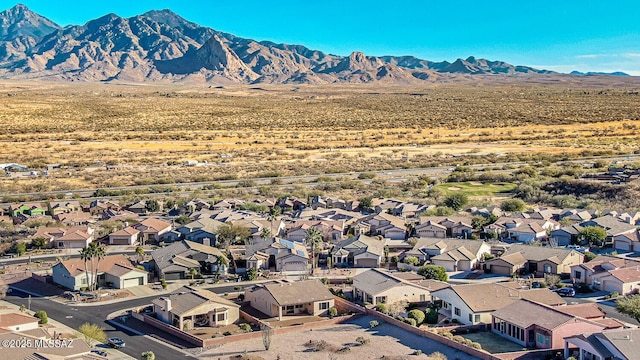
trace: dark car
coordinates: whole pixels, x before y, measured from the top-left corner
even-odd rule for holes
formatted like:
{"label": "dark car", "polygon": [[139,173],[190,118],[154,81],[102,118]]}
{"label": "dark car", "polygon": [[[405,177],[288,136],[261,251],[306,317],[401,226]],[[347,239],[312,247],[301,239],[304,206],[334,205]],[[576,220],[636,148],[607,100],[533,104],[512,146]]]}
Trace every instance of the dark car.
{"label": "dark car", "polygon": [[96,354],[103,357],[107,357],[108,355],[109,354],[105,351],[98,349],[92,349],[91,352],[92,353]]}
{"label": "dark car", "polygon": [[564,287],[566,288],[562,288],[554,290],[552,290],[558,294],[558,295],[563,296],[573,297],[576,293],[573,287]]}
{"label": "dark car", "polygon": [[119,338],[115,337],[113,338],[109,338],[107,344],[108,342],[108,345],[114,348],[120,348],[125,347],[125,341]]}

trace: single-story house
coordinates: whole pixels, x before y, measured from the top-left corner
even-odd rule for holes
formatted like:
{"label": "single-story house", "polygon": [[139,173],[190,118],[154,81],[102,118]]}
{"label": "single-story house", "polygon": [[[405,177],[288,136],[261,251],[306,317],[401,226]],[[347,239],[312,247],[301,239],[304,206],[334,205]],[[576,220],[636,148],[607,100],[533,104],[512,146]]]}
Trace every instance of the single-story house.
{"label": "single-story house", "polygon": [[465,325],[472,325],[480,323],[490,324],[492,320],[491,313],[508,305],[520,299],[526,299],[552,306],[565,305],[566,303],[560,296],[546,288],[524,290],[516,283],[497,283],[479,284],[451,285],[450,287],[434,291],[430,294],[435,298],[442,301],[442,307],[440,313]]}
{"label": "single-story house", "polygon": [[159,242],[162,235],[172,230],[172,223],[164,220],[154,218],[150,218],[142,221],[136,224],[132,225],[133,228],[141,232],[141,239],[143,243],[154,242]]}
{"label": "single-story house", "polygon": [[610,270],[593,275],[591,286],[596,290],[600,290],[610,292],[616,292],[621,295],[625,295],[636,294],[640,292],[640,270],[636,267],[623,268]]}
{"label": "single-story house", "polygon": [[109,237],[109,245],[138,245],[138,240],[140,236],[140,231],[132,227],[126,227],[122,229],[109,234],[108,239]]}
{"label": "single-story house", "polygon": [[46,208],[42,204],[38,203],[25,203],[21,204],[14,204],[10,205],[10,214],[12,217],[16,217],[20,214],[30,215],[28,216],[45,215],[46,213]]}
{"label": "single-story house", "polygon": [[87,226],[76,226],[67,228],[47,227],[43,227],[39,228],[32,238],[44,238],[47,242],[47,246],[49,247],[61,249],[78,248],[82,248],[88,246],[94,239],[93,235],[94,229]]}
{"label": "single-story house", "polygon": [[232,324],[238,321],[239,317],[239,310],[240,306],[210,291],[191,287],[183,287],[166,296],[161,297],[152,301],[153,309],[159,320],[172,325],[182,330],[190,330],[196,327],[203,327],[224,326]]}
{"label": "single-story house", "polygon": [[431,291],[433,291],[449,287],[449,284],[435,280],[426,280],[421,275],[419,280],[406,280],[400,277],[396,277],[395,274],[381,269],[369,269],[353,277],[353,293],[356,300],[362,302],[368,302],[374,305],[381,303],[392,304],[404,300],[414,303],[431,301]]}
{"label": "single-story house", "polygon": [[[124,254],[106,256],[98,262],[96,258],[95,264],[98,268],[98,286],[108,286],[119,289],[135,286],[147,284],[147,272],[134,267],[131,262]],[[60,262],[52,267],[52,273],[53,282],[71,290],[78,290],[88,287],[87,278],[85,271],[85,264],[83,260],[77,258]],[[91,263],[89,262],[87,266],[89,282],[93,282],[93,274],[91,274]]]}
{"label": "single-story house", "polygon": [[324,285],[318,280],[307,280],[298,282],[283,282],[272,284],[265,284],[253,287],[252,289],[245,292],[245,302],[249,303],[251,307],[269,316],[278,318],[281,322],[285,316],[306,314],[316,316],[326,315],[329,308],[334,307],[335,301],[334,297]]}
{"label": "single-story house", "polygon": [[640,236],[638,232],[634,232],[628,233],[614,236],[613,241],[614,239],[614,248],[619,252],[640,252]]}
{"label": "single-story house", "polygon": [[14,313],[6,313],[0,314],[0,329],[6,329],[11,331],[20,332],[38,329],[39,325],[38,326],[39,319],[33,316],[31,316],[21,313],[16,312]]}
{"label": "single-story house", "polygon": [[604,360],[608,359],[625,360],[633,360],[638,359],[638,347],[636,339],[640,338],[640,329],[625,328],[625,329],[606,330],[597,332],[586,333],[565,337],[564,348],[564,358],[568,358],[572,356],[578,360]]}
{"label": "single-story house", "polygon": [[522,244],[512,244],[503,255],[504,256],[519,252],[527,259],[527,264],[525,267],[525,271],[540,277],[546,274],[569,274],[571,271],[571,266],[582,264],[584,261],[584,255],[574,250],[569,250],[561,248],[554,248],[537,246],[533,246]]}
{"label": "single-story house", "polygon": [[527,261],[527,259],[519,252],[498,257],[494,258],[485,262],[485,269],[490,273],[508,276],[519,273],[521,269],[525,268]]}
{"label": "single-story house", "polygon": [[565,337],[576,335],[586,332],[592,332],[604,330],[604,326],[594,322],[564,313],[555,308],[524,299],[512,303],[491,313],[492,319],[492,332],[522,346],[540,349],[558,349],[563,347]]}

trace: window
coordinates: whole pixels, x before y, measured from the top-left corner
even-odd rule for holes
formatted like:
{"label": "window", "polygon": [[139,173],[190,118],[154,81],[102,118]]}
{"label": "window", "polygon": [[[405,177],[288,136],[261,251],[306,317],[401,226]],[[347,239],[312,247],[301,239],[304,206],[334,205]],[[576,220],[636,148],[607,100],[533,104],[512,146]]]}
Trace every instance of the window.
{"label": "window", "polygon": [[544,265],[543,269],[544,273],[551,273],[551,266],[549,265]]}
{"label": "window", "polygon": [[480,314],[475,314],[474,317],[474,323],[479,323],[481,321],[480,318]]}
{"label": "window", "polygon": [[298,304],[294,306],[296,307],[294,308],[298,309],[303,308],[303,305],[302,304]]}
{"label": "window", "polygon": [[461,312],[459,308],[454,308],[454,311],[455,315],[460,316]]}
{"label": "window", "polygon": [[319,304],[319,309],[322,310],[327,310],[329,307],[329,302],[322,302],[320,303]]}
{"label": "window", "polygon": [[574,273],[574,277],[578,279],[581,279],[582,277],[581,271],[575,271]]}
{"label": "window", "polygon": [[420,302],[425,302],[426,300],[426,296],[425,294],[421,294],[420,297]]}
{"label": "window", "polygon": [[473,322],[473,314],[469,314],[468,317],[469,322]]}
{"label": "window", "polygon": [[294,306],[292,305],[288,305],[290,306],[286,306],[286,314],[293,314],[294,312]]}
{"label": "window", "polygon": [[542,334],[538,333],[536,336],[536,342],[539,344],[549,346],[550,344],[550,336],[546,336]]}
{"label": "window", "polygon": [[81,279],[81,283],[82,285],[86,285],[87,283],[86,277],[82,277]]}
{"label": "window", "polygon": [[377,304],[378,303],[386,303],[387,299],[387,297],[385,296],[380,296],[375,298]]}
{"label": "window", "polygon": [[217,322],[221,322],[226,320],[226,313],[220,313],[218,314],[217,315],[216,320]]}

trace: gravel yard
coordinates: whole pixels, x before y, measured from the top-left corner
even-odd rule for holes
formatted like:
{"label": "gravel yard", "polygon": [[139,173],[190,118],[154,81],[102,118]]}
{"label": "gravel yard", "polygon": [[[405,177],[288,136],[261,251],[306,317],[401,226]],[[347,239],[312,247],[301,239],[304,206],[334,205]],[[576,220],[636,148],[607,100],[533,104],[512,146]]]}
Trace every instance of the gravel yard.
{"label": "gravel yard", "polygon": [[[246,358],[272,360],[278,359],[285,360],[303,359],[307,360],[346,359],[381,359],[384,355],[386,359],[429,359],[428,354],[439,352],[447,356],[448,360],[461,359],[476,359],[467,354],[426,338],[414,334],[397,327],[384,323],[373,329],[369,329],[369,322],[374,318],[363,316],[342,324],[333,325],[329,327],[275,335],[272,339],[270,350],[265,352],[261,338],[225,344],[220,347],[202,353],[199,357],[203,359],[229,359],[238,355],[247,354]],[[317,351],[310,351],[309,341],[325,340],[324,349]],[[359,336],[370,340],[367,344],[359,345],[356,340]],[[416,350],[421,350],[423,354],[419,356],[411,355]]]}

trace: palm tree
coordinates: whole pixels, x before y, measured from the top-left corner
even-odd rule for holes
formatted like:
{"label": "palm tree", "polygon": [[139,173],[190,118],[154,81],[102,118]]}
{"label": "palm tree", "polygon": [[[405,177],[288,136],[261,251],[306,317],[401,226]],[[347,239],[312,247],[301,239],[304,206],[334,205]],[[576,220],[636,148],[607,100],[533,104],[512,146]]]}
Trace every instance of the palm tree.
{"label": "palm tree", "polygon": [[276,219],[281,215],[281,211],[280,207],[276,206],[274,206],[270,209],[269,214],[267,217],[267,220],[270,221],[271,225],[271,234],[274,234],[273,228],[273,224],[274,220],[278,220]]}
{"label": "palm tree", "polygon": [[93,258],[97,258],[97,264],[95,268],[93,268],[94,274],[94,279],[93,290],[96,290],[98,287],[98,278],[99,266],[100,262],[106,255],[105,248],[98,243],[91,243],[89,247],[90,247],[93,256],[92,261],[92,266],[93,264]]}
{"label": "palm tree", "polygon": [[93,256],[92,251],[91,253],[91,248],[87,247],[85,247],[81,249],[80,253],[80,257],[84,262],[85,272],[87,287],[89,288],[91,285],[88,268],[87,267],[89,261],[92,260]]}
{"label": "palm tree", "polygon": [[321,250],[320,244],[322,243],[323,237],[322,233],[318,229],[314,227],[310,227],[306,232],[305,243],[311,247],[312,253],[312,275],[314,271],[316,266],[316,252]]}
{"label": "palm tree", "polygon": [[139,265],[142,261],[145,254],[145,252],[142,246],[137,246],[135,250],[135,252],[138,257],[138,263]]}
{"label": "palm tree", "polygon": [[221,270],[221,267],[228,267],[229,263],[228,259],[224,256],[218,256],[217,259],[216,263],[217,265],[216,274],[216,278],[219,278],[219,274]]}
{"label": "palm tree", "polygon": [[272,236],[272,235],[271,231],[267,228],[263,228],[261,232],[260,236],[263,241],[266,241],[267,238],[271,238]]}

